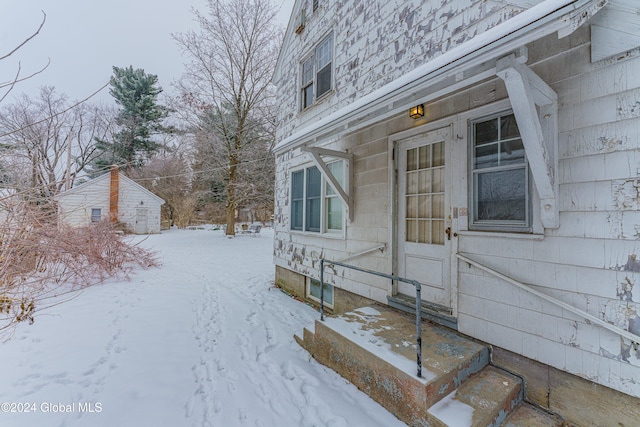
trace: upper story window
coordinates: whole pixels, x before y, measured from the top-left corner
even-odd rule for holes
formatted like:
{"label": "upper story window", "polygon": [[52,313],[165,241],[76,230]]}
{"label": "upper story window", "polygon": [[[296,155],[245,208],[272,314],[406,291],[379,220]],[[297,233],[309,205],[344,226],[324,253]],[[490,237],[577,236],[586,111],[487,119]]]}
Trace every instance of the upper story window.
{"label": "upper story window", "polygon": [[332,33],[316,46],[313,53],[302,62],[301,73],[301,110],[306,109],[332,89],[333,41]]}
{"label": "upper story window", "polygon": [[471,228],[504,231],[529,231],[531,226],[530,210],[531,188],[529,181],[529,169],[524,147],[514,114],[504,114],[476,121],[471,123],[472,159],[471,171],[473,176],[471,194]]}
{"label": "upper story window", "polygon": [[[291,173],[291,215],[290,226],[291,230],[323,233],[328,232],[338,232],[343,229],[344,219],[344,208],[340,200],[329,184],[324,178],[316,166],[305,168]],[[344,176],[345,170],[344,161],[340,160],[326,164],[341,186],[344,185]]]}

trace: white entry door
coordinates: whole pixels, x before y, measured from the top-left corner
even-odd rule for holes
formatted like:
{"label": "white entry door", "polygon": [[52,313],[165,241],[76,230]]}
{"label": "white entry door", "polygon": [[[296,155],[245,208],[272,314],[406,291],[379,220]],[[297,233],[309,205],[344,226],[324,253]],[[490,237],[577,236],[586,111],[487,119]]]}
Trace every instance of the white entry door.
{"label": "white entry door", "polygon": [[138,234],[145,234],[149,232],[148,227],[148,209],[144,208],[136,208],[135,233]]}
{"label": "white entry door", "polygon": [[[398,262],[399,276],[418,281],[422,284],[421,299],[451,308],[450,263],[450,238],[449,197],[447,193],[447,161],[446,150],[450,136],[450,128],[444,128],[401,141],[397,144],[398,176],[397,206],[398,218]],[[398,282],[398,293],[415,297],[415,286]]]}

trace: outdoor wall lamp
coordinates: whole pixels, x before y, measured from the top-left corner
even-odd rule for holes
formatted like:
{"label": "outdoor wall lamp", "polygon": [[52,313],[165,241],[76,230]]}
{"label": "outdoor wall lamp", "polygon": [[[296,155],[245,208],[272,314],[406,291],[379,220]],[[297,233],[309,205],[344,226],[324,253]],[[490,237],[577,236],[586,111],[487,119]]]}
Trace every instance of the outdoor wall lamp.
{"label": "outdoor wall lamp", "polygon": [[411,118],[416,119],[418,119],[424,116],[424,106],[423,104],[419,104],[410,108],[409,114]]}

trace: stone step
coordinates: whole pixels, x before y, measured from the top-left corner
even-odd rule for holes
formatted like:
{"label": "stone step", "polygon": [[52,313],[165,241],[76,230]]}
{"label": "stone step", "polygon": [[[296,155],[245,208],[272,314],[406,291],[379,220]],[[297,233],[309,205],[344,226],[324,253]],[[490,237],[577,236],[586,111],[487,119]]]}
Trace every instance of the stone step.
{"label": "stone step", "polygon": [[[305,328],[303,338],[296,337],[297,341],[321,363],[333,369],[409,425],[430,425],[440,422],[426,411],[444,398],[449,396],[470,377],[475,376],[478,387],[490,383],[496,369],[492,368],[477,375],[488,364],[488,348],[465,338],[446,328],[427,322],[422,322],[422,378],[417,377],[415,336],[416,330],[414,317],[383,305],[372,305],[339,316],[326,318],[324,322],[316,321],[314,331]],[[497,382],[500,390],[508,388],[502,383],[511,385],[514,381],[501,378]],[[473,400],[471,391],[465,392],[459,396],[469,396],[469,402]]]}
{"label": "stone step", "polygon": [[525,403],[521,403],[506,419],[501,425],[504,427],[560,427],[564,425],[563,421],[558,417],[538,409],[531,405]]}
{"label": "stone step", "polygon": [[483,427],[500,425],[511,411],[518,405],[522,397],[522,384],[519,378],[491,366],[487,366],[479,372],[471,377],[447,396],[428,409],[428,413],[436,419],[432,420],[431,426],[453,427],[464,426]]}

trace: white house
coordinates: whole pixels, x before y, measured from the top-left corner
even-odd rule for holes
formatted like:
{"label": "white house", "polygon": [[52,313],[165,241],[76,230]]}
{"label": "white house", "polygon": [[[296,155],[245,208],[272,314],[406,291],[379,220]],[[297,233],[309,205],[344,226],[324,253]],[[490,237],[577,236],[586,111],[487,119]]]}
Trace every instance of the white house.
{"label": "white house", "polygon": [[[432,318],[488,344],[509,356],[530,384],[543,383],[547,394],[536,402],[548,407],[554,384],[547,372],[560,372],[561,382],[599,384],[599,402],[626,402],[637,409],[640,392],[640,259],[640,2],[636,0],[439,0],[371,2],[327,0],[296,0],[274,77],[279,104],[276,184],[274,259],[278,284],[303,297],[318,301],[319,259],[346,259],[360,267],[422,282],[422,296],[433,308]],[[338,313],[368,300],[400,307],[415,295],[413,286],[338,268],[325,271],[327,304]]]}
{"label": "white house", "polygon": [[118,171],[117,167],[113,167],[110,172],[93,179],[60,194],[57,198],[58,203],[59,217],[61,221],[72,226],[85,226],[103,220],[122,223],[132,232],[136,234],[160,233],[161,210],[164,200],[128,178]]}

